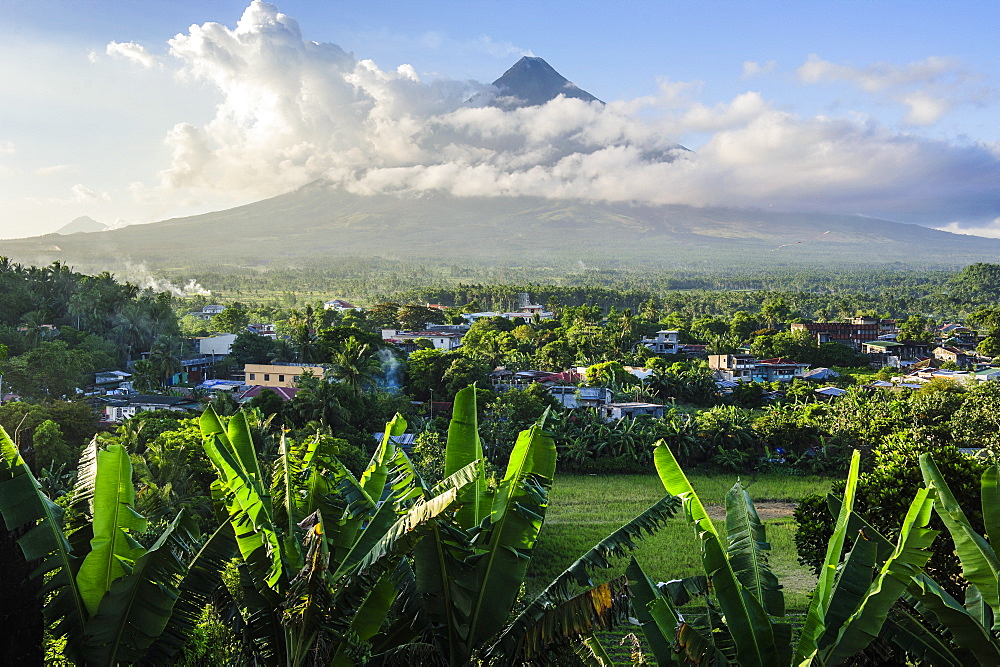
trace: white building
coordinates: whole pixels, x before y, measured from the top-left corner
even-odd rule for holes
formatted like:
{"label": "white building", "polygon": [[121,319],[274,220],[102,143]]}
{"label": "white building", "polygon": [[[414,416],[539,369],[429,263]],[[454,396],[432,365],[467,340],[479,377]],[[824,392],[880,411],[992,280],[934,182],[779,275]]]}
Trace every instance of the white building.
{"label": "white building", "polygon": [[363,310],[360,308],[356,307],[348,302],[340,299],[335,299],[324,302],[323,306],[325,310],[334,310],[341,312],[352,310]]}
{"label": "white building", "polygon": [[430,341],[436,349],[447,350],[451,350],[460,347],[464,332],[441,331],[417,331],[409,332],[392,329],[381,329],[382,339],[386,341],[404,343],[413,342],[419,339],[425,339]]}
{"label": "white building", "polygon": [[199,339],[199,354],[206,356],[224,356],[229,354],[231,347],[238,335],[229,333]]}
{"label": "white building", "polygon": [[568,385],[554,385],[547,390],[565,408],[571,409],[581,407],[598,407],[609,404],[612,400],[613,395],[612,390],[604,387],[580,387]]}
{"label": "white building", "polygon": [[656,354],[678,354],[683,346],[679,342],[679,332],[672,330],[662,330],[657,332],[656,338],[645,338],[641,339],[640,344],[646,347]]}

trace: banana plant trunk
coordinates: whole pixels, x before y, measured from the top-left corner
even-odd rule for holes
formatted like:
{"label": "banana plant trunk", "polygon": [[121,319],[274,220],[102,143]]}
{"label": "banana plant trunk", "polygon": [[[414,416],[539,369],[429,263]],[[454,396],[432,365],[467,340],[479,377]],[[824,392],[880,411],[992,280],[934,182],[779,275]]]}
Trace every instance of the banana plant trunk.
{"label": "banana plant trunk", "polygon": [[29,577],[35,566],[27,562],[16,542],[26,531],[23,527],[7,532],[0,523],[0,629],[0,653],[9,664],[42,665],[44,656],[43,649],[44,622],[39,594],[39,579]]}

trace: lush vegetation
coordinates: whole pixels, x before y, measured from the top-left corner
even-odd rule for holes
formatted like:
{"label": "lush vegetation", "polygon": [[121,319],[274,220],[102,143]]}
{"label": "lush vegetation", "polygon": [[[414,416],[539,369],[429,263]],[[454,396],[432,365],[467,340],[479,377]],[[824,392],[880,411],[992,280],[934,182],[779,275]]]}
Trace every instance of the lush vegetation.
{"label": "lush vegetation", "polygon": [[[29,270],[6,261],[0,269],[0,374],[25,400],[0,405],[0,424],[11,437],[0,440],[0,508],[8,530],[0,541],[0,580],[22,614],[4,620],[19,630],[1,646],[10,654],[92,663],[269,663],[603,661],[608,628],[625,633],[629,616],[643,621],[636,650],[660,662],[839,662],[860,654],[864,660],[958,664],[970,655],[993,655],[997,563],[987,539],[996,524],[993,454],[1000,445],[1000,382],[967,387],[937,380],[918,390],[882,391],[863,386],[879,375],[843,346],[821,346],[788,330],[791,322],[868,314],[899,317],[908,337],[928,339],[943,319],[960,318],[981,332],[984,352],[1000,338],[1000,266],[976,264],[960,272],[666,276],[590,271],[541,284],[513,269],[502,286],[428,271],[419,280],[353,283],[367,311],[324,311],[321,288],[278,291],[275,275],[254,275],[220,299],[228,308],[208,321],[190,315],[209,299],[174,297],[55,266]],[[325,377],[303,376],[291,401],[266,390],[241,409],[228,394],[204,397],[206,413],[147,412],[100,434],[93,408],[75,395],[95,371],[131,365],[137,389],[166,392],[195,334],[238,333],[232,356],[215,365],[220,378],[248,363],[302,362],[326,364]],[[786,356],[839,369],[846,396],[819,401],[812,382],[747,386],[722,395],[703,361],[654,356],[637,342],[663,328],[722,353],[744,345],[759,356]],[[667,403],[665,415],[607,422],[590,409],[563,410],[541,384],[493,390],[490,372],[501,365],[510,371],[586,366],[589,384],[608,388],[616,399]],[[462,313],[513,308],[524,290],[557,315],[553,320],[479,319],[456,351],[435,350],[425,340],[408,356],[383,341],[378,329],[461,321]],[[245,330],[257,322],[276,324],[276,341]],[[408,427],[416,439],[406,452],[390,438]],[[201,276],[204,283],[231,290],[230,277]],[[631,365],[652,369],[642,383],[624,368]],[[326,290],[328,273],[306,270]],[[959,450],[972,447],[988,454],[979,460]],[[651,587],[651,578],[682,583]]]}

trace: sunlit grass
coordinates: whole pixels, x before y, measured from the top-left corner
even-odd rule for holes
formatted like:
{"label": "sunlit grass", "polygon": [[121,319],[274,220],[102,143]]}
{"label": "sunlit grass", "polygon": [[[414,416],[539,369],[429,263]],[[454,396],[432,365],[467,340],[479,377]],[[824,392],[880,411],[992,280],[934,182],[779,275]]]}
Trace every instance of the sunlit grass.
{"label": "sunlit grass", "polygon": [[[540,539],[529,568],[528,592],[537,592],[586,550],[665,495],[656,475],[622,475],[578,476],[558,474],[550,496],[550,504]],[[788,515],[792,505],[803,496],[828,490],[832,480],[824,477],[798,477],[770,474],[742,476],[743,483],[763,512],[766,503],[781,503],[773,507],[772,518],[763,518],[772,547],[770,564],[785,589],[786,606],[793,612],[803,612],[815,580],[810,571],[798,563],[794,543],[795,521]],[[658,582],[702,573],[699,548],[693,530],[678,515],[655,535],[644,540],[634,554],[647,573]],[[723,531],[724,497],[738,477],[733,474],[695,472],[689,476],[692,484]],[[609,571],[597,574],[604,580],[623,574],[628,561],[623,559]]]}

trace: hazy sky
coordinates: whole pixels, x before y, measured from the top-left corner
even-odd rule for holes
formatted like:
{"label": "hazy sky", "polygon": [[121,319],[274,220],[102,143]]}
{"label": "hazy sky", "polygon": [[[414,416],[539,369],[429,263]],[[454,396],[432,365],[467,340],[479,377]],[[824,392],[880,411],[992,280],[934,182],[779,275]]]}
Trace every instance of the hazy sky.
{"label": "hazy sky", "polygon": [[[749,206],[869,215],[1000,237],[1000,2],[737,1],[541,2],[456,0],[445,2],[287,2],[175,1],[0,0],[0,239],[51,232],[82,214],[106,223],[138,223],[224,208],[272,196],[321,177],[357,192],[446,190],[458,195],[533,195],[701,205]],[[608,106],[562,99],[541,107],[507,112],[462,104],[524,55],[537,55]],[[677,142],[694,152],[672,151]]]}

